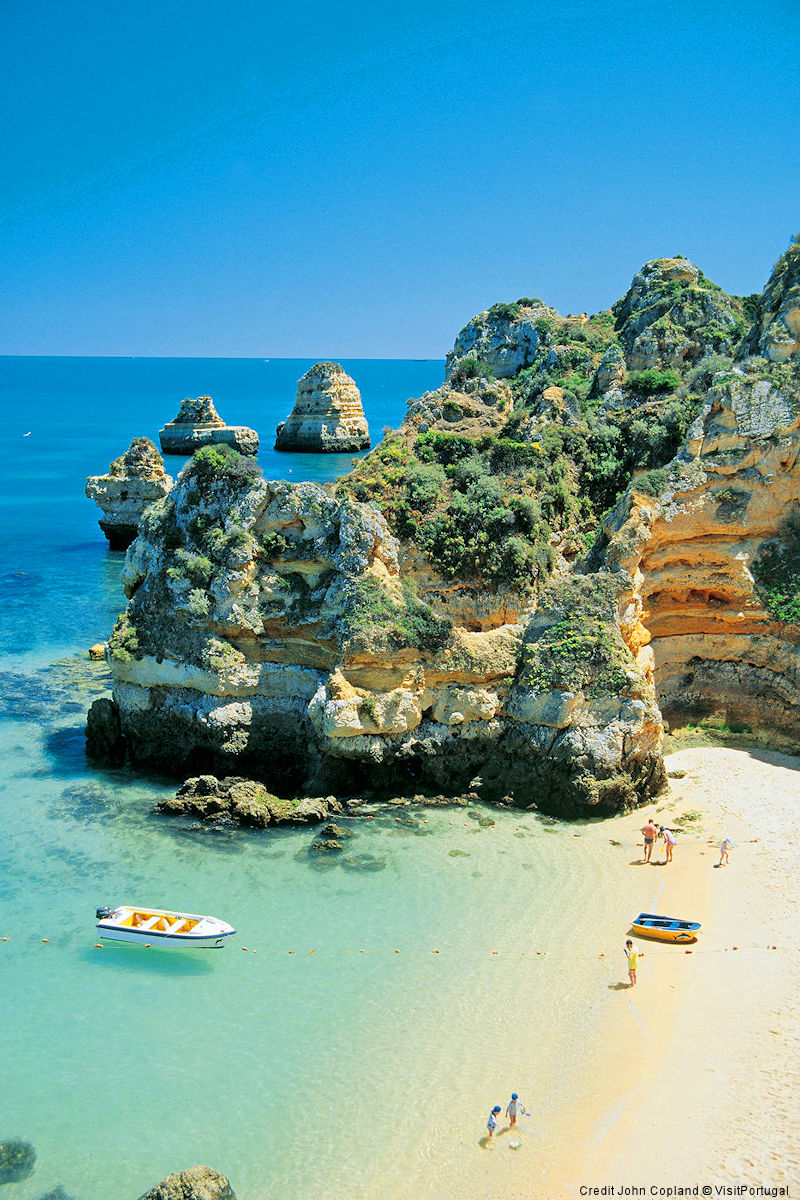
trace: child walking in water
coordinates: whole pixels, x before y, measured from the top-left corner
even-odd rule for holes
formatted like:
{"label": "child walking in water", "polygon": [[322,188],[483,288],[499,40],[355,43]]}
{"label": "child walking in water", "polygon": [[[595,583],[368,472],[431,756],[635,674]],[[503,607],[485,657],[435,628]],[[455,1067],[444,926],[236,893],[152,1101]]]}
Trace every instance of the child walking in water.
{"label": "child walking in water", "polygon": [[510,1128],[514,1128],[516,1124],[517,1115],[525,1111],[524,1107],[519,1100],[517,1093],[512,1093],[509,1103],[506,1110],[506,1115],[509,1119]]}
{"label": "child walking in water", "polygon": [[498,1124],[497,1116],[501,1113],[501,1106],[494,1106],[491,1111],[487,1122],[488,1140],[491,1141]]}

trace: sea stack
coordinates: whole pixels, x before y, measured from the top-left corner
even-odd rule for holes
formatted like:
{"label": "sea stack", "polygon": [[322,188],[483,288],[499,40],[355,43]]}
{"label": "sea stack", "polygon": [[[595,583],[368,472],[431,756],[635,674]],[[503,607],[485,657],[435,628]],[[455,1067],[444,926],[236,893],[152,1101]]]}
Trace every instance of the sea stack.
{"label": "sea stack", "polygon": [[256,455],[259,448],[259,439],[256,431],[247,427],[226,425],[217,412],[211,396],[200,396],[195,399],[187,398],[182,401],[178,415],[158,432],[163,454],[190,455],[203,446],[214,444],[228,444],[244,455]]}
{"label": "sea stack", "polygon": [[108,540],[111,549],[126,550],[136,536],[139,521],[146,507],[167,495],[173,484],[172,478],[165,473],[163,460],[153,442],[144,436],[133,439],[127,451],[111,463],[107,474],[89,477],[86,484],[86,495],[97,503],[104,513],[99,524]]}
{"label": "sea stack", "polygon": [[275,446],[276,450],[332,453],[355,452],[370,447],[370,437],[359,390],[354,381],[338,363],[320,362],[311,368],[298,382],[295,405],[287,420],[277,426]]}

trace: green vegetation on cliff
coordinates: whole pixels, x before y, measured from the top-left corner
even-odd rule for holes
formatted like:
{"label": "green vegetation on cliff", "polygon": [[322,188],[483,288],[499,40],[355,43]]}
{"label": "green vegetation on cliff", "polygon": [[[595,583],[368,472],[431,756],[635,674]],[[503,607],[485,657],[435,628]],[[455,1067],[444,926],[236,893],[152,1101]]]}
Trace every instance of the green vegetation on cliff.
{"label": "green vegetation on cliff", "polygon": [[630,686],[625,668],[631,660],[616,623],[616,609],[621,583],[617,576],[592,575],[567,577],[550,583],[540,597],[541,615],[530,624],[518,655],[517,682],[520,687],[539,693],[558,691],[574,693],[581,692],[593,698],[626,694]]}
{"label": "green vegetation on cliff", "polygon": [[778,537],[764,545],[752,565],[752,572],[766,609],[779,621],[800,625],[800,512],[794,511],[786,520]]}
{"label": "green vegetation on cliff", "polygon": [[364,575],[355,579],[349,587],[342,629],[345,644],[351,652],[366,651],[394,651],[406,648],[426,649],[434,652],[448,645],[452,637],[452,624],[448,620],[438,617],[429,606],[418,599],[409,583],[405,583],[400,596],[393,595],[374,575]]}

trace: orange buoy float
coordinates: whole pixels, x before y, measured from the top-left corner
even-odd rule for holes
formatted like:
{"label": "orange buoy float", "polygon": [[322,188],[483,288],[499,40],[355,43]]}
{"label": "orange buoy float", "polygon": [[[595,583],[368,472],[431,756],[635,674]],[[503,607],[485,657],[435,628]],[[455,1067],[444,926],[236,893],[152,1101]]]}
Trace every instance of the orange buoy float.
{"label": "orange buoy float", "polygon": [[93,946],[93,948],[103,948],[103,947],[102,943],[95,943]]}
{"label": "orange buoy float", "polygon": [[47,938],[43,938],[40,940],[44,943],[48,943],[49,941],[49,939]]}

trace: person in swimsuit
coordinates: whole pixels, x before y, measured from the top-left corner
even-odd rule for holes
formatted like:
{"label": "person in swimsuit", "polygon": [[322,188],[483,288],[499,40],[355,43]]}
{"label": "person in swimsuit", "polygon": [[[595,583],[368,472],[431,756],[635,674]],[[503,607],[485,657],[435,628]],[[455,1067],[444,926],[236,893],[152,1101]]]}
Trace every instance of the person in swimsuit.
{"label": "person in swimsuit", "polygon": [[497,1129],[498,1123],[497,1117],[501,1112],[501,1106],[494,1106],[491,1111],[487,1122],[488,1140],[492,1141],[495,1130]]}
{"label": "person in swimsuit", "polygon": [[729,852],[732,847],[732,841],[727,838],[721,843],[720,850],[720,859],[717,865],[719,868],[723,865],[729,865]]}
{"label": "person in swimsuit", "polygon": [[647,823],[641,830],[644,840],[644,862],[650,862],[654,843],[659,831],[651,815]]}
{"label": "person in swimsuit", "polygon": [[637,978],[636,974],[638,966],[639,951],[634,945],[632,941],[628,939],[625,944],[625,953],[627,958],[630,987],[636,986]]}
{"label": "person in swimsuit", "polygon": [[677,840],[672,831],[667,828],[662,826],[659,830],[660,834],[663,835],[665,843],[665,864],[669,863],[673,861],[673,853]]}
{"label": "person in swimsuit", "polygon": [[512,1093],[511,1098],[506,1110],[506,1115],[509,1119],[510,1128],[514,1128],[518,1114],[525,1111],[523,1106],[519,1100],[517,1093]]}

